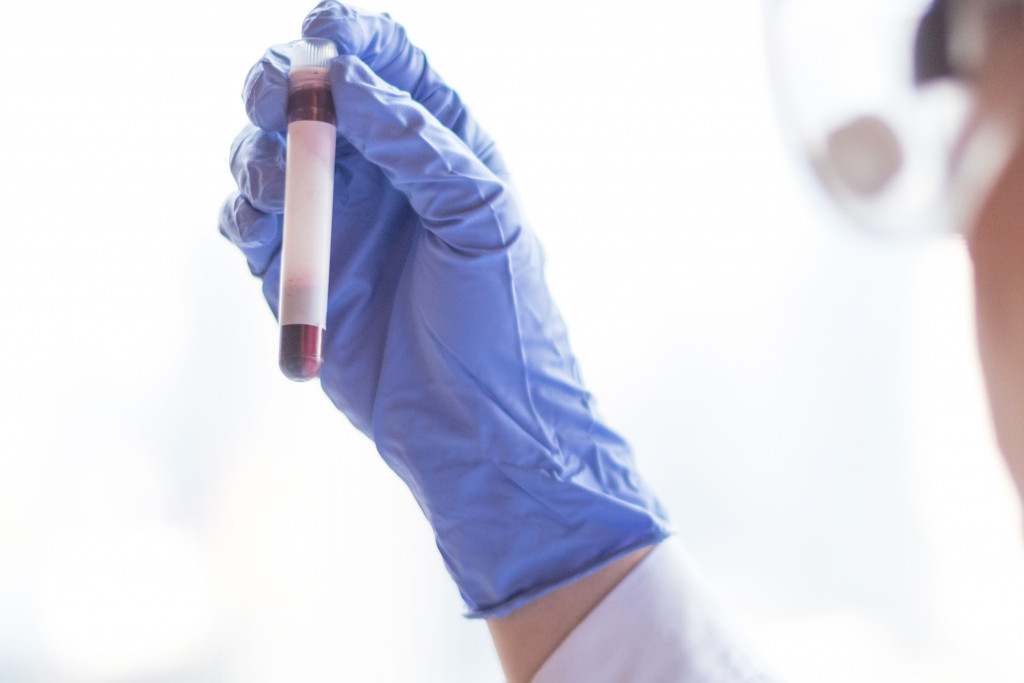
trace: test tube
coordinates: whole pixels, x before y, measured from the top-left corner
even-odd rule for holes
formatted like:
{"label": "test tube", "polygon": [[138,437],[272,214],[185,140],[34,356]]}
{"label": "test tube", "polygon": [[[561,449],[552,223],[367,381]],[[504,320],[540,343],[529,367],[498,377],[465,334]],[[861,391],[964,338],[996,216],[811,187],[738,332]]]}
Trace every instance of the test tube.
{"label": "test tube", "polygon": [[288,117],[282,250],[279,305],[280,347],[279,365],[284,375],[293,381],[306,381],[318,376],[322,363],[322,344],[326,321],[336,136],[336,114],[330,88],[329,64],[339,53],[331,40],[310,38],[296,42],[292,48],[287,109]]}

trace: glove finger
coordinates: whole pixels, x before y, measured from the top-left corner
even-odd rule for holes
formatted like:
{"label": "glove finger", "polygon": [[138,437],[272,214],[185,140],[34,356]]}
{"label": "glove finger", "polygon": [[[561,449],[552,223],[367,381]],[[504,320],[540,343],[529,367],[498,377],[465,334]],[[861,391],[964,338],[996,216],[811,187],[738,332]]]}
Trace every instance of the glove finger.
{"label": "glove finger", "polygon": [[372,13],[349,7],[333,0],[326,0],[313,9],[303,23],[302,36],[331,39],[339,46],[339,54],[357,56],[383,80],[398,89],[408,93],[446,127],[453,131],[494,173],[505,174],[505,168],[492,140],[469,113],[457,93],[445,83],[429,64],[423,51],[411,43],[403,26],[391,19],[389,15]]}
{"label": "glove finger", "polygon": [[287,126],[286,110],[288,90],[288,74],[290,67],[290,44],[271,46],[261,59],[252,67],[247,75],[243,88],[242,95],[247,116],[254,125],[266,131],[284,131]]}
{"label": "glove finger", "polygon": [[223,203],[220,211],[218,225],[219,231],[243,252],[253,275],[263,277],[277,257],[281,246],[281,214],[263,212],[253,207],[246,197],[235,191]]}
{"label": "glove finger", "polygon": [[247,125],[232,142],[230,153],[230,168],[239,190],[255,208],[268,213],[279,213],[283,211],[284,199],[286,156],[286,142],[284,134],[277,132],[269,132],[252,125]]}
{"label": "glove finger", "polygon": [[508,245],[517,237],[520,225],[515,203],[508,185],[483,164],[466,144],[406,93],[383,81],[357,57],[343,56],[333,61],[330,73],[335,104],[338,114],[338,129],[368,161],[380,167],[394,187],[405,195],[428,229],[456,249],[472,251],[498,249]]}

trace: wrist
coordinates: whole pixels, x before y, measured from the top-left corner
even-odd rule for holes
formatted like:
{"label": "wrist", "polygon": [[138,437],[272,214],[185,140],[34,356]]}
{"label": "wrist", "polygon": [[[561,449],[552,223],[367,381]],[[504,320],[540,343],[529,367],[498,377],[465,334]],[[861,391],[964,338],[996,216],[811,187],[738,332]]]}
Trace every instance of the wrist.
{"label": "wrist", "polygon": [[576,627],[652,550],[652,545],[631,552],[576,580],[550,592],[502,617],[489,619],[487,623],[506,677],[509,683],[529,682],[547,659]]}

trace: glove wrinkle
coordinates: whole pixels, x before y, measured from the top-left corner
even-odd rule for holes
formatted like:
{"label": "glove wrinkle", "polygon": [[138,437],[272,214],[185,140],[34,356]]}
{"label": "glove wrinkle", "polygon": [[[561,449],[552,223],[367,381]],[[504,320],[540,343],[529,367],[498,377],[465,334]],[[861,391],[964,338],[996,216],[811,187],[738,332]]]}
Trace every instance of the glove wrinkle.
{"label": "glove wrinkle", "polygon": [[557,449],[557,445],[553,436],[545,426],[533,406],[525,368],[521,366],[515,369],[515,377],[521,377],[524,385],[521,390],[523,400],[529,404],[531,416],[541,433],[535,433],[528,422],[518,417],[510,410],[485,381],[467,367],[453,351],[445,343],[442,337],[429,325],[425,325],[425,329],[451,361],[460,369],[462,376],[474,384],[489,401],[492,406],[507,417],[510,422],[517,427],[519,431],[539,446],[544,453],[551,459],[551,451]]}

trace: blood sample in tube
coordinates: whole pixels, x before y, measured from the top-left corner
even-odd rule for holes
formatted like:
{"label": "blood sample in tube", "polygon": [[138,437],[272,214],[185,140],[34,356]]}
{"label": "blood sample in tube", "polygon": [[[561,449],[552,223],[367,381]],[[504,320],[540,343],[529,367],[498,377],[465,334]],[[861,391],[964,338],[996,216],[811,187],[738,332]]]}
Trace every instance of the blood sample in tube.
{"label": "blood sample in tube", "polygon": [[282,253],[279,306],[280,344],[279,366],[284,375],[291,380],[306,381],[318,376],[323,359],[323,338],[326,322],[336,134],[336,116],[329,80],[329,65],[338,53],[332,41],[321,39],[306,39],[295,44],[292,51],[287,106],[288,118]]}

